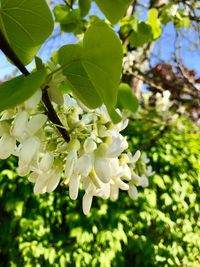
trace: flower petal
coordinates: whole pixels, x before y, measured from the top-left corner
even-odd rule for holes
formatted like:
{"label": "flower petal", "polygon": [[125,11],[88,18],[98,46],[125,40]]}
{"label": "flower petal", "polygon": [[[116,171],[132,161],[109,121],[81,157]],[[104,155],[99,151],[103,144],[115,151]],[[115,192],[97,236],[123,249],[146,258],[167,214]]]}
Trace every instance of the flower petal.
{"label": "flower petal", "polygon": [[13,124],[10,131],[11,135],[15,136],[16,137],[22,137],[25,131],[27,126],[28,120],[29,115],[27,111],[21,111],[23,112],[19,112],[16,116],[14,120]]}
{"label": "flower petal", "polygon": [[80,181],[80,176],[72,176],[69,181],[69,193],[70,197],[72,200],[76,200],[78,196],[79,187]]}
{"label": "flower petal", "polygon": [[0,157],[1,159],[5,159],[9,157],[14,151],[16,143],[16,139],[8,134],[3,135],[0,139]]}
{"label": "flower petal", "polygon": [[85,193],[82,200],[82,205],[83,213],[86,215],[88,215],[89,212],[92,204],[93,196],[90,194]]}
{"label": "flower petal", "polygon": [[37,92],[27,100],[25,102],[25,108],[27,109],[31,109],[29,110],[35,109],[41,100],[42,96],[42,92],[41,90],[37,90],[39,91],[35,91]]}
{"label": "flower petal", "polygon": [[130,185],[128,192],[129,197],[133,200],[136,200],[138,197],[138,192],[136,186],[132,185]]}
{"label": "flower petal", "polygon": [[61,178],[61,174],[62,172],[58,170],[56,170],[56,172],[55,170],[46,182],[46,192],[53,192],[57,187],[59,183]]}
{"label": "flower petal", "polygon": [[35,155],[39,150],[40,144],[40,140],[36,137],[35,136],[28,138],[22,145],[22,147],[19,153],[19,160],[25,163],[29,164],[32,160]]}
{"label": "flower petal", "polygon": [[50,170],[53,164],[54,160],[54,158],[53,153],[46,152],[43,156],[39,164],[39,169],[44,172],[46,172]]}
{"label": "flower petal", "polygon": [[93,153],[89,153],[91,154],[85,154],[78,159],[77,162],[76,166],[75,167],[75,173],[80,174],[82,176],[87,177],[89,174],[93,166]]}
{"label": "flower petal", "polygon": [[44,125],[47,120],[47,116],[43,114],[38,114],[34,116],[30,119],[30,120],[27,125],[27,130],[29,134],[33,135]]}

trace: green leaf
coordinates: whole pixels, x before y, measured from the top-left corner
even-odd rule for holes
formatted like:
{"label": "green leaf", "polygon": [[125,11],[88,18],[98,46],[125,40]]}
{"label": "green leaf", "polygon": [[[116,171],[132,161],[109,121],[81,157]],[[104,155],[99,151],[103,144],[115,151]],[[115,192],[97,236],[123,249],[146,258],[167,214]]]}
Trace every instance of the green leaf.
{"label": "green leaf", "polygon": [[117,101],[118,107],[121,109],[127,109],[133,112],[136,112],[139,106],[137,97],[134,95],[129,85],[124,83],[121,83],[119,87]]}
{"label": "green leaf", "polygon": [[82,59],[83,65],[92,83],[96,89],[98,93],[108,109],[115,107],[117,99],[117,92],[121,74],[122,68],[122,46],[119,39],[110,27],[103,22],[102,21],[98,21],[89,28],[85,34],[83,42],[83,52]]}
{"label": "green leaf", "polygon": [[130,5],[131,0],[95,0],[96,3],[100,9],[104,14],[109,21],[113,24],[115,24],[124,16],[125,12],[128,7],[129,3]]}
{"label": "green leaf", "polygon": [[120,122],[122,120],[122,116],[113,108],[112,108],[108,110],[109,114],[110,117],[113,122],[114,124],[115,122],[115,124]]}
{"label": "green leaf", "polygon": [[153,38],[154,40],[158,38],[161,34],[162,31],[160,19],[158,17],[158,10],[155,8],[153,8],[148,11],[148,23],[151,27],[152,28]]}
{"label": "green leaf", "polygon": [[151,26],[144,22],[140,22],[138,25],[138,27],[137,31],[133,31],[129,38],[130,43],[135,47],[139,47],[144,45],[146,43],[150,41],[152,41],[152,30]]}
{"label": "green leaf", "polygon": [[82,17],[85,17],[88,13],[90,9],[92,0],[79,0],[78,2],[80,10],[80,13]]}
{"label": "green leaf", "polygon": [[8,41],[11,47],[23,63],[25,65],[31,62],[44,42],[51,33],[54,25],[52,16],[47,4],[46,4],[45,0],[38,0],[40,1],[32,0],[0,0],[0,28],[4,34]]}
{"label": "green leaf", "polygon": [[80,12],[78,9],[70,10],[70,8],[68,6],[64,5],[58,5],[54,8],[54,12],[56,20],[56,21],[60,23],[60,25],[61,29],[65,32],[71,32],[75,31],[78,26],[79,26],[81,17],[80,16]]}
{"label": "green leaf", "polygon": [[124,17],[120,22],[120,33],[126,36],[131,32],[129,31],[135,30],[133,31],[137,31],[138,27],[138,21],[137,17],[133,16],[131,17]]}
{"label": "green leaf", "polygon": [[40,70],[45,68],[45,66],[41,58],[36,56],[35,59],[35,63],[37,71],[38,70]]}
{"label": "green leaf", "polygon": [[20,104],[33,95],[40,87],[45,80],[46,76],[46,70],[40,70],[38,71],[33,73],[26,77],[23,75],[19,76],[4,83],[0,85],[0,111],[2,111],[6,109],[12,108]]}
{"label": "green leaf", "polygon": [[56,6],[53,11],[55,16],[56,21],[60,23],[64,23],[66,19],[67,14],[70,12],[70,8],[66,5],[56,5]]}
{"label": "green leaf", "polygon": [[95,108],[99,107],[103,103],[97,91],[91,82],[84,68],[81,60],[82,54],[82,47],[76,44],[72,45],[66,45],[61,48],[58,52],[58,61],[63,67],[63,71],[64,75],[66,75],[68,82],[69,88],[70,86],[72,90],[75,94],[84,104],[90,108]]}
{"label": "green leaf", "polygon": [[122,64],[122,47],[120,41],[111,28],[101,21],[98,21],[89,28],[86,33],[83,40],[83,48],[79,45],[67,45],[61,48],[58,53],[58,61],[63,67],[63,72],[66,76],[72,90],[83,103],[90,108],[96,108],[100,106],[104,103],[107,108],[109,113],[114,114],[112,117],[118,118],[113,109],[116,103],[118,86],[120,79]]}

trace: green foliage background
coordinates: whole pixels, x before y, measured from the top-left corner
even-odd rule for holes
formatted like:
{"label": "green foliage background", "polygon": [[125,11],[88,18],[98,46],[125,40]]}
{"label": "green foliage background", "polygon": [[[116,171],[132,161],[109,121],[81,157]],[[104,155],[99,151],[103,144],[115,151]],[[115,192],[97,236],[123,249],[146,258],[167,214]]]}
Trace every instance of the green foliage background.
{"label": "green foliage background", "polygon": [[[191,123],[188,119],[182,118],[178,120],[185,125],[183,129],[179,129],[178,125],[166,131],[157,141],[152,143],[147,152],[156,173],[150,180],[150,186],[145,189],[140,188],[139,199],[135,202],[129,199],[126,194],[122,192],[118,201],[114,202],[95,200],[89,217],[83,215],[81,205],[81,196],[75,203],[69,199],[67,188],[58,187],[54,193],[36,196],[32,193],[32,184],[25,178],[18,177],[16,173],[16,158],[0,162],[1,173],[0,178],[0,258],[1,266],[40,267],[52,266],[56,267],[73,266],[118,266],[200,266],[200,222],[199,217],[200,189],[198,180],[200,176],[200,143],[198,131],[194,131]],[[151,122],[147,123],[146,120],[133,120],[126,132],[130,142],[130,147],[134,151],[136,146],[146,147],[154,133]]]}

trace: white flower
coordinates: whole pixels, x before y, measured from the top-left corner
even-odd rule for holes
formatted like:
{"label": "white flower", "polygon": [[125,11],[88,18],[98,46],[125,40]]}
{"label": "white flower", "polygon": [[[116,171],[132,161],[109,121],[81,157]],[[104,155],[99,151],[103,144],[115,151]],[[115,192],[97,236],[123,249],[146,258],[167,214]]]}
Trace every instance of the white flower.
{"label": "white flower", "polygon": [[58,167],[54,168],[52,168],[52,170],[48,173],[44,173],[37,176],[36,175],[36,180],[34,188],[34,192],[36,195],[41,194],[48,192],[48,193],[54,191],[58,185],[59,184],[62,172],[62,171],[63,170]]}
{"label": "white flower", "polygon": [[93,195],[85,193],[82,200],[82,206],[83,212],[85,215],[89,215],[88,214],[91,208],[93,197]]}
{"label": "white flower", "polygon": [[118,157],[124,150],[128,148],[128,143],[124,137],[120,134],[114,134],[116,135],[112,136],[112,143],[109,147],[106,154],[107,157]]}
{"label": "white flower", "polygon": [[96,141],[95,143],[93,139],[91,136],[87,138],[86,139],[83,146],[85,153],[90,153],[94,151],[97,147]]}
{"label": "white flower", "polygon": [[137,184],[143,187],[147,187],[149,184],[148,178],[144,175],[143,174],[140,178],[139,184]]}
{"label": "white flower", "polygon": [[41,194],[54,191],[58,185],[60,181],[61,175],[63,171],[63,167],[61,161],[57,160],[54,160],[54,157],[52,153],[46,152],[48,153],[43,154],[39,162],[35,162],[31,165],[30,169],[32,172],[29,176],[29,180],[33,183],[35,183],[34,188],[34,193],[37,194]]}
{"label": "white flower", "polygon": [[101,187],[96,189],[96,193],[95,191],[94,196],[100,197],[104,199],[108,199],[110,196],[110,183],[101,183]]}
{"label": "white flower", "polygon": [[78,176],[71,176],[69,182],[69,194],[71,199],[73,200],[77,199],[78,195],[79,187],[81,176],[77,175]]}
{"label": "white flower", "polygon": [[129,158],[131,163],[133,163],[137,162],[141,155],[141,153],[138,149],[132,157],[130,153],[128,153]]}
{"label": "white flower", "polygon": [[138,197],[138,193],[137,189],[135,185],[131,184],[129,187],[128,194],[131,199],[136,200]]}
{"label": "white flower", "polygon": [[42,92],[41,90],[37,90],[33,96],[27,100],[25,101],[24,106],[25,104],[25,109],[30,111],[37,108],[38,105],[42,98]]}
{"label": "white flower", "polygon": [[38,151],[39,151],[40,143],[40,141],[38,137],[32,136],[26,140],[21,144],[21,148],[19,152],[19,161],[24,163],[25,164],[29,165]]}
{"label": "white flower", "polygon": [[43,171],[44,172],[50,171],[48,170],[51,169],[53,165],[54,161],[54,156],[52,152],[51,153],[47,152],[44,154],[43,155],[39,163],[39,169]]}
{"label": "white flower", "polygon": [[47,116],[43,114],[39,114],[35,115],[31,118],[27,124],[27,129],[26,129],[28,133],[28,134],[33,135],[40,129],[41,129],[44,124],[45,124],[47,120]]}
{"label": "white flower", "polygon": [[27,111],[21,111],[23,112],[19,112],[16,116],[13,122],[13,124],[11,128],[10,133],[11,135],[16,137],[17,138],[23,137],[25,131],[27,126],[28,120],[29,115]]}
{"label": "white flower", "polygon": [[118,187],[119,188],[122,190],[126,190],[125,191],[129,189],[129,185],[124,182],[119,178],[115,178],[113,179],[115,183]]}
{"label": "white flower", "polygon": [[57,104],[59,105],[63,105],[64,103],[63,95],[61,91],[58,87],[57,83],[52,80],[49,84],[48,90],[48,94],[51,100]]}
{"label": "white flower", "polygon": [[70,178],[72,176],[74,169],[75,165],[77,162],[77,153],[76,151],[72,151],[67,155],[65,165],[65,176],[66,178]]}
{"label": "white flower", "polygon": [[79,174],[84,177],[87,177],[92,169],[93,164],[94,160],[94,158],[93,160],[94,156],[93,153],[89,153],[91,154],[84,154],[79,158],[75,167],[75,173]]}
{"label": "white flower", "polygon": [[132,177],[131,170],[128,165],[129,164],[123,164],[122,166],[123,178],[127,180],[127,181],[131,180]]}
{"label": "white flower", "polygon": [[80,143],[76,138],[75,140],[71,140],[69,144],[68,143],[68,148],[69,152],[66,158],[65,165],[65,176],[66,178],[70,178],[72,176],[75,166],[77,162],[78,157],[77,155],[77,151],[78,151],[80,147]]}
{"label": "white flower", "polygon": [[119,193],[119,187],[114,183],[112,184],[111,182],[110,191],[110,196],[111,200],[116,201],[118,199]]}
{"label": "white flower", "polygon": [[4,134],[0,139],[0,157],[1,159],[5,159],[9,157],[10,155],[14,153],[14,151],[16,143],[16,139],[8,134]]}
{"label": "white flower", "polygon": [[96,156],[98,157],[95,157],[94,166],[95,171],[98,177],[102,182],[107,183],[109,182],[118,170],[119,169],[118,160],[116,159],[112,159],[100,157]]}
{"label": "white flower", "polygon": [[131,178],[133,179],[131,179],[134,184],[138,186],[140,182],[140,176],[139,176],[135,173],[132,171],[132,173]]}

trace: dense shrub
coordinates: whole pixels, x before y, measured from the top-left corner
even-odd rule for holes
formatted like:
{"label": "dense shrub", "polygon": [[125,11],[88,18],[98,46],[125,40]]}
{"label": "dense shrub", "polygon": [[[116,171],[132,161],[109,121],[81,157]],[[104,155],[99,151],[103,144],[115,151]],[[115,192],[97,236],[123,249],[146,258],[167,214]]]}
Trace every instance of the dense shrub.
{"label": "dense shrub", "polygon": [[0,162],[1,173],[0,178],[0,262],[2,267],[13,266],[22,267],[69,266],[137,266],[200,266],[200,222],[199,217],[200,189],[199,185],[200,169],[200,144],[199,133],[192,130],[192,125],[188,120],[184,120],[185,128],[175,127],[166,129],[157,139],[153,137],[155,133],[150,124],[138,120],[132,122],[126,132],[133,150],[136,144],[146,148],[153,168],[157,172],[150,180],[150,186],[144,190],[140,188],[139,199],[133,203],[123,192],[117,202],[111,202],[96,200],[89,216],[83,216],[81,205],[81,198],[74,202],[69,199],[67,188],[57,188],[55,192],[36,197],[32,192],[32,185],[24,178],[18,177],[15,170],[15,158]]}

